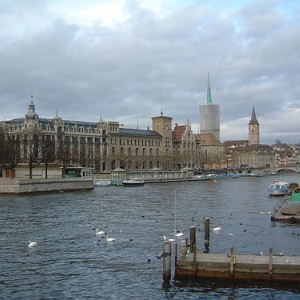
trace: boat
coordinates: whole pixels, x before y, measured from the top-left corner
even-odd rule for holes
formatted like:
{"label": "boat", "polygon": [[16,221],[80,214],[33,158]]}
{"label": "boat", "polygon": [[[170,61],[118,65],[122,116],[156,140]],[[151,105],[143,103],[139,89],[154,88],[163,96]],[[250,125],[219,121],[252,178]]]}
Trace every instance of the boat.
{"label": "boat", "polygon": [[97,187],[107,186],[111,185],[111,181],[109,180],[94,180],[94,186]]}
{"label": "boat", "polygon": [[277,181],[279,180],[274,180],[274,183],[270,185],[268,189],[270,196],[282,196],[286,195],[289,191],[289,183],[283,182]]}
{"label": "boat", "polygon": [[298,187],[289,195],[286,196],[279,206],[275,207],[273,212],[271,216],[271,220],[274,221],[287,221],[291,223],[293,223],[300,222],[300,188]]}
{"label": "boat", "polygon": [[130,178],[132,179],[124,180],[123,179],[122,184],[125,186],[144,186],[144,180],[141,178]]}

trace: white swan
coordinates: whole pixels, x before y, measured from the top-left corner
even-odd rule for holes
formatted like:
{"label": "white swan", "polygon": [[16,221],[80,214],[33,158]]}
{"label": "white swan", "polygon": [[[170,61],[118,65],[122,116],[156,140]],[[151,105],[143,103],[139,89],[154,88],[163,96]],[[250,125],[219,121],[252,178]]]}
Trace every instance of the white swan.
{"label": "white swan", "polygon": [[31,248],[37,245],[37,242],[33,241],[29,241],[28,247]]}
{"label": "white swan", "polygon": [[[176,232],[174,234],[176,237],[180,237],[184,235],[182,232],[179,231],[177,233]],[[174,230],[175,231],[175,230]]]}
{"label": "white swan", "polygon": [[168,241],[173,242],[176,240],[172,239],[168,239],[164,234],[163,239],[164,237],[164,241]]}
{"label": "white swan", "polygon": [[109,238],[107,234],[106,241],[108,242],[112,242],[116,240],[116,238],[110,238],[112,237]]}
{"label": "white swan", "polygon": [[215,232],[217,232],[221,231],[221,227],[217,227],[213,228],[214,233]]}
{"label": "white swan", "polygon": [[105,231],[101,231],[103,230],[99,231],[98,228],[96,228],[96,236],[97,236],[101,235],[105,233]]}

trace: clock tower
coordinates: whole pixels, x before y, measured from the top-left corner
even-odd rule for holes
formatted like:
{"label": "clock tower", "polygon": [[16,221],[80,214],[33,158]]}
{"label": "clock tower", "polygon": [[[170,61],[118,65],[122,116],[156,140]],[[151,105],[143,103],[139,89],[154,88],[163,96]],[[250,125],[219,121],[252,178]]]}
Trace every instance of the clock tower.
{"label": "clock tower", "polygon": [[253,107],[251,119],[248,125],[249,144],[250,145],[256,145],[260,144],[260,139],[259,124],[257,120],[255,111],[254,107]]}

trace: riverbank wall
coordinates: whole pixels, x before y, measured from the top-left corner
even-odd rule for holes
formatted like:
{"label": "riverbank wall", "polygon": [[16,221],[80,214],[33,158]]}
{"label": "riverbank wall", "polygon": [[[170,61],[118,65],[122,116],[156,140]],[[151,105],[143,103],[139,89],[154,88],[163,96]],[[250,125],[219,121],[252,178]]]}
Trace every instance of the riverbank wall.
{"label": "riverbank wall", "polygon": [[0,178],[0,195],[22,195],[29,194],[65,192],[83,190],[90,190],[94,188],[93,179],[85,177],[83,178],[68,178],[46,179],[31,179],[33,180],[25,179],[18,179]]}

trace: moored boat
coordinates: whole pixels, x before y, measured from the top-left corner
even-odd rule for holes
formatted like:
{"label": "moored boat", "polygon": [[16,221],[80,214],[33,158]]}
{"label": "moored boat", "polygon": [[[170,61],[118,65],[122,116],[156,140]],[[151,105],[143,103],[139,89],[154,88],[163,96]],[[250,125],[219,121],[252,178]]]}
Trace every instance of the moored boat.
{"label": "moored boat", "polygon": [[124,180],[122,182],[124,186],[143,186],[144,184],[144,180],[141,178],[130,178],[132,179]]}
{"label": "moored boat", "polygon": [[283,182],[277,181],[279,180],[274,180],[274,183],[270,185],[268,189],[270,196],[282,196],[286,195],[289,191],[289,183]]}
{"label": "moored boat", "polygon": [[300,188],[298,187],[293,191],[291,195],[285,197],[284,199],[278,207],[275,207],[271,217],[272,222],[273,221],[288,221],[292,223],[299,222],[300,222]]}
{"label": "moored boat", "polygon": [[94,180],[94,186],[97,187],[107,186],[111,185],[111,181],[109,180]]}

